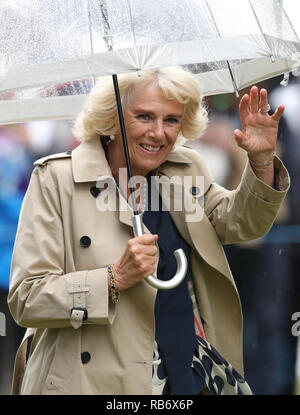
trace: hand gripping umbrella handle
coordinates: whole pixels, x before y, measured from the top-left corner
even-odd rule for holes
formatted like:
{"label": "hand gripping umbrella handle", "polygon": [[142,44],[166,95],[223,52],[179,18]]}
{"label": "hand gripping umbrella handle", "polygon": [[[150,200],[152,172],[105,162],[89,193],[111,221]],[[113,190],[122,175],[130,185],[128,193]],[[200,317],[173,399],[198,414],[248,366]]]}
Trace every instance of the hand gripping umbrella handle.
{"label": "hand gripping umbrella handle", "polygon": [[[158,279],[152,275],[146,276],[146,281],[153,287],[159,289],[165,290],[174,288],[178,286],[182,282],[185,277],[187,270],[187,260],[183,250],[179,249],[174,251],[174,254],[176,258],[177,264],[177,271],[174,277],[167,281],[163,281]],[[139,236],[143,235],[143,224],[141,218],[139,214],[135,214],[133,217],[133,227],[135,236]]]}

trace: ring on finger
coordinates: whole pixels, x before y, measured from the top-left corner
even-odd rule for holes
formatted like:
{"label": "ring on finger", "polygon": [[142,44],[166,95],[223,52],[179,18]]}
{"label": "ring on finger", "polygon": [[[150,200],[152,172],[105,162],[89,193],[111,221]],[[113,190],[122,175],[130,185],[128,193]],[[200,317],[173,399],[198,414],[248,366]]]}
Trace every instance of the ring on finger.
{"label": "ring on finger", "polygon": [[263,114],[265,114],[269,113],[270,109],[271,109],[270,104],[268,104],[267,109],[264,109],[260,108],[259,111],[260,112]]}

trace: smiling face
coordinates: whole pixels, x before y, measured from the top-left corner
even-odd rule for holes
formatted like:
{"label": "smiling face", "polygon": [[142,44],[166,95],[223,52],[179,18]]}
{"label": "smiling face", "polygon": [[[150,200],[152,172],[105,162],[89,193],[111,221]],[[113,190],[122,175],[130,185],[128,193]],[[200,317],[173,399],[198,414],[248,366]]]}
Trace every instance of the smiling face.
{"label": "smiling face", "polygon": [[[158,86],[154,84],[150,84],[133,92],[130,98],[130,101],[124,112],[124,118],[128,145],[133,175],[145,175],[158,167],[165,161],[173,147],[181,128],[183,113],[183,105],[177,101],[166,99]],[[108,147],[111,168],[116,177],[118,177],[118,169],[126,166],[121,135],[117,134],[115,140],[110,143]]]}

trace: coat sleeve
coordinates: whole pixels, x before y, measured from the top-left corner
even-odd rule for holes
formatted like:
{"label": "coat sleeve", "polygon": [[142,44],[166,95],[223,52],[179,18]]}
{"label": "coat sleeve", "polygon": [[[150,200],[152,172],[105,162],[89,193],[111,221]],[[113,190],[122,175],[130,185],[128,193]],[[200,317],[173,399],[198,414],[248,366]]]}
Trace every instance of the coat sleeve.
{"label": "coat sleeve", "polygon": [[289,175],[281,161],[276,156],[275,161],[275,172],[276,190],[267,185],[257,178],[248,161],[241,182],[236,190],[229,191],[220,186],[215,183],[212,183],[205,195],[204,206],[205,212],[216,231],[221,243],[228,244],[256,239],[265,235],[270,229],[289,188],[290,184]]}
{"label": "coat sleeve", "polygon": [[99,269],[73,272],[69,273],[64,273],[64,239],[59,192],[46,164],[35,168],[32,174],[31,180],[22,205],[12,258],[8,303],[11,313],[15,320],[20,326],[36,328],[55,328],[72,326],[77,329],[82,324],[109,324],[113,322],[116,307],[109,301],[108,283],[105,269]]}

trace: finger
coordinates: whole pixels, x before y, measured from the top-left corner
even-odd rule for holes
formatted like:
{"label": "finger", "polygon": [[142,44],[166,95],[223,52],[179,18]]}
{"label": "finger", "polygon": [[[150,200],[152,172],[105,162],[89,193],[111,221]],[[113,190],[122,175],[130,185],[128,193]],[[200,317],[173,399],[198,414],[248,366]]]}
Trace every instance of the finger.
{"label": "finger", "polygon": [[136,264],[134,273],[138,279],[143,278],[148,275],[154,272],[155,272],[155,267],[152,271],[153,266],[154,268],[157,261],[157,258],[153,257],[148,257],[144,256],[146,257],[141,257],[141,259],[137,265]]}
{"label": "finger", "polygon": [[140,245],[140,251],[141,255],[152,257],[152,256],[156,256],[158,252],[157,246],[155,245]]}
{"label": "finger", "polygon": [[260,107],[261,111],[267,111],[268,109],[268,93],[266,89],[261,89],[260,94]]}
{"label": "finger", "polygon": [[239,145],[244,139],[244,135],[241,130],[237,129],[235,130],[234,131],[234,137],[236,141],[238,144]]}
{"label": "finger", "polygon": [[144,234],[142,235],[141,235],[131,239],[128,241],[128,245],[129,247],[133,247],[137,245],[156,245],[156,243],[158,239],[158,235],[156,234]]}
{"label": "finger", "polygon": [[150,264],[155,266],[157,264],[158,260],[157,256],[152,256],[151,259]]}
{"label": "finger", "polygon": [[142,278],[146,278],[147,276],[152,275],[156,272],[156,266],[150,265],[146,265],[148,266],[145,266],[143,271]]}
{"label": "finger", "polygon": [[285,110],[285,109],[284,105],[279,105],[275,112],[272,116],[271,119],[272,117],[275,121],[279,122]]}
{"label": "finger", "polygon": [[255,86],[253,86],[250,91],[250,112],[251,114],[255,114],[257,113],[259,108],[258,99],[258,88]]}
{"label": "finger", "polygon": [[239,106],[240,116],[242,124],[243,124],[243,120],[249,115],[249,96],[250,95],[246,94],[241,98]]}
{"label": "finger", "polygon": [[158,259],[156,255],[152,255],[146,256],[146,255],[142,257],[141,258],[140,264],[141,263],[143,265],[155,265],[157,263]]}

